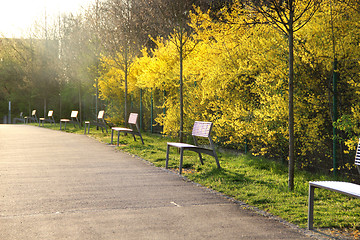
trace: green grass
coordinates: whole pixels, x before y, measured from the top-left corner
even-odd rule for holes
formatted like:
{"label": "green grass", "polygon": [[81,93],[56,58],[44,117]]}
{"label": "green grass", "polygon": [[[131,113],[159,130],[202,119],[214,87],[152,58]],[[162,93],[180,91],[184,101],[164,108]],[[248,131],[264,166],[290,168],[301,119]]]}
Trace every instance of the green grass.
{"label": "green grass", "polygon": [[[288,177],[287,167],[280,163],[260,157],[256,157],[249,155],[231,153],[225,150],[218,153],[222,168],[217,170],[214,158],[204,155],[204,165],[201,165],[196,153],[185,152],[184,161],[184,175],[188,178],[207,187],[223,193],[236,199],[280,217],[305,229],[307,222],[307,214],[308,182],[316,180],[335,180],[328,176],[311,174],[304,171],[296,171],[295,176],[295,191],[288,191],[287,183]],[[315,190],[314,228],[360,229],[360,200],[332,192],[320,189]],[[143,133],[145,145],[142,145],[140,139],[135,142],[130,134],[125,136],[121,133],[119,149],[138,156],[152,163],[158,167],[165,167],[166,149],[166,142],[173,140],[155,134]],[[105,134],[93,127],[89,136],[105,143],[110,143],[110,133]],[[177,172],[179,163],[179,155],[176,149],[171,149],[169,161],[169,167]],[[74,129],[72,125],[68,125],[67,132],[82,134],[84,130]],[[49,123],[46,127],[58,130],[60,126],[50,127]]]}

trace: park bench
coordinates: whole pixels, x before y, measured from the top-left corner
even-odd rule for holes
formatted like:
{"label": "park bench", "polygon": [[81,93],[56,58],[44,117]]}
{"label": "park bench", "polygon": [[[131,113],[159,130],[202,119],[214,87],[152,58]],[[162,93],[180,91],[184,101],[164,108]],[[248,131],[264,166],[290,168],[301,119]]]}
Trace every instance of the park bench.
{"label": "park bench", "polygon": [[136,113],[130,113],[128,121],[130,128],[112,127],[111,138],[111,145],[113,142],[113,138],[114,132],[117,132],[117,146],[119,146],[119,140],[120,132],[124,132],[126,136],[127,132],[128,133],[133,135],[134,141],[136,141],[135,135],[139,136],[142,142],[143,145],[144,143],[139,127],[138,120],[138,114]]}
{"label": "park bench", "polygon": [[[313,182],[309,182],[309,186],[308,207],[308,229],[311,230],[313,229],[313,222],[314,200],[314,192],[315,188],[320,188],[325,189],[353,197],[358,198],[360,198],[360,185],[348,182],[332,181],[311,181]],[[360,173],[360,138],[359,141],[356,152],[355,160],[355,164],[359,171]]]}
{"label": "park bench", "polygon": [[67,123],[73,123],[75,128],[77,123],[80,129],[80,123],[77,116],[78,115],[78,111],[72,111],[71,114],[71,119],[60,119],[60,130],[62,130],[62,123],[66,124],[65,125],[64,130],[66,130],[66,127]]}
{"label": "park bench", "polygon": [[53,110],[49,110],[48,112],[48,116],[47,120],[44,116],[44,118],[39,118],[39,127],[40,125],[41,123],[43,127],[44,126],[44,122],[48,122],[55,125],[55,121],[53,115]]}
{"label": "park bench", "polygon": [[14,125],[15,124],[19,121],[20,122],[25,123],[25,119],[23,115],[23,112],[21,112],[19,116],[19,118],[14,118],[13,121]]}
{"label": "park bench", "polygon": [[30,117],[26,116],[24,117],[25,121],[25,123],[33,122],[37,122],[38,124],[38,119],[36,115],[36,110],[33,110],[31,115]]}
{"label": "park bench", "polygon": [[106,123],[104,119],[104,115],[105,111],[103,110],[99,111],[99,112],[97,117],[98,121],[85,121],[85,127],[84,134],[86,134],[86,131],[87,129],[89,134],[90,130],[90,126],[93,125],[99,127],[101,127],[102,132],[104,133],[104,127],[106,131],[107,134],[108,132]]}
{"label": "park bench", "polygon": [[[183,152],[186,150],[197,152],[199,155],[200,161],[203,165],[203,161],[201,153],[203,153],[214,157],[216,161],[217,167],[220,168],[220,164],[217,156],[212,138],[210,136],[213,124],[210,122],[195,121],[192,131],[192,136],[194,140],[195,145],[188,144],[184,143],[170,142],[167,143],[166,164],[166,168],[168,168],[168,164],[170,147],[175,147],[180,149],[180,163],[179,170],[180,174],[182,173],[183,157]],[[198,144],[197,137],[208,138],[210,144],[210,148],[207,148],[199,146]]]}

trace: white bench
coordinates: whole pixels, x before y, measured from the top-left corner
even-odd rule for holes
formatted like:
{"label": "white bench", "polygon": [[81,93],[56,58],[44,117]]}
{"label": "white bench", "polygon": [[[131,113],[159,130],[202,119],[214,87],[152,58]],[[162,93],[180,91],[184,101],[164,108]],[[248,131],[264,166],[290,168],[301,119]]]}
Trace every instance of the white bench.
{"label": "white bench", "polygon": [[127,132],[128,133],[133,135],[134,141],[136,141],[135,135],[139,136],[142,142],[143,145],[144,143],[139,127],[138,120],[138,114],[136,113],[130,113],[128,121],[130,128],[114,127],[112,127],[111,138],[111,144],[113,144],[113,138],[114,132],[117,132],[117,146],[119,146],[119,140],[120,132],[124,132],[126,136]]}
{"label": "white bench", "polygon": [[44,126],[44,122],[48,122],[55,125],[55,121],[53,115],[53,110],[49,110],[48,113],[48,119],[44,118],[46,117],[42,118],[39,118],[39,127],[40,125],[41,123],[43,127]]}
{"label": "white bench", "polygon": [[66,127],[67,123],[73,123],[75,128],[77,126],[75,125],[76,123],[79,127],[80,129],[80,123],[77,116],[78,115],[78,111],[72,111],[71,114],[71,119],[60,119],[60,130],[62,130],[62,123],[66,124],[65,125],[64,130],[66,130]]}
{"label": "white bench", "polygon": [[[186,150],[197,152],[199,155],[200,160],[201,164],[203,164],[203,160],[201,154],[202,153],[209,155],[214,157],[216,161],[217,167],[220,168],[220,164],[216,153],[213,141],[210,135],[212,128],[213,124],[210,122],[195,121],[192,131],[192,135],[194,140],[195,145],[188,144],[184,143],[170,142],[167,143],[166,164],[166,168],[168,168],[168,163],[169,157],[170,147],[175,147],[180,149],[180,162],[179,171],[180,175],[182,173],[183,159],[183,152]],[[210,148],[206,148],[198,146],[197,137],[209,138],[208,139],[210,144]]]}
{"label": "white bench", "polygon": [[20,122],[25,123],[25,119],[23,115],[23,112],[21,112],[19,116],[19,118],[14,118],[13,121],[14,125],[15,124],[19,121]]}
{"label": "white bench", "polygon": [[102,132],[104,133],[103,127],[104,128],[105,128],[107,134],[108,132],[106,123],[104,119],[104,115],[105,111],[103,110],[99,111],[99,112],[97,117],[98,121],[85,121],[85,127],[84,134],[86,134],[86,131],[87,129],[89,134],[90,130],[90,126],[93,125],[98,126],[96,127],[101,127]]}
{"label": "white bench", "polygon": [[[325,189],[353,197],[358,198],[360,198],[360,185],[352,183],[347,182],[331,181],[310,181],[309,184],[308,208],[308,229],[311,230],[313,229],[313,221],[314,215],[313,217],[314,205],[314,192],[315,188],[320,188]],[[359,171],[360,161],[360,138],[359,141],[357,148],[355,160],[355,163]]]}
{"label": "white bench", "polygon": [[28,123],[34,121],[32,122],[37,122],[38,124],[38,119],[36,115],[36,110],[32,110],[32,112],[31,117],[26,116],[24,117],[25,121],[25,123]]}

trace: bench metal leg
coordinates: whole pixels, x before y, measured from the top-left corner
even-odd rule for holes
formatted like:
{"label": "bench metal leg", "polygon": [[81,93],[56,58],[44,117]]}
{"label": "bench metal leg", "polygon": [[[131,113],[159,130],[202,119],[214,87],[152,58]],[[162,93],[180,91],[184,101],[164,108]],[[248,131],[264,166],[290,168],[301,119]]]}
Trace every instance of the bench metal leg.
{"label": "bench metal leg", "polygon": [[183,157],[184,149],[182,148],[180,148],[180,163],[179,170],[180,176],[182,173],[183,159]]}
{"label": "bench metal leg", "polygon": [[167,169],[168,167],[169,153],[170,149],[170,145],[167,145],[166,159],[166,164],[165,168]]}
{"label": "bench metal leg", "polygon": [[141,134],[138,136],[140,136],[142,144],[144,144],[144,142]]}
{"label": "bench metal leg", "polygon": [[117,138],[117,146],[119,146],[119,143],[120,131],[118,131]]}
{"label": "bench metal leg", "polygon": [[308,228],[309,230],[313,230],[313,218],[314,202],[314,189],[316,188],[310,185],[309,186],[308,206]]}
{"label": "bench metal leg", "polygon": [[209,139],[209,140],[212,151],[212,156],[215,158],[217,166],[220,170],[221,167],[216,153],[214,144],[212,139],[211,138],[210,136]]}
{"label": "bench metal leg", "polygon": [[219,161],[216,155],[215,154],[215,158],[217,166],[220,170],[221,167]]}
{"label": "bench metal leg", "polygon": [[90,128],[90,123],[84,123],[84,133],[85,135],[87,130],[88,130],[88,134],[89,134]]}
{"label": "bench metal leg", "polygon": [[199,154],[200,161],[202,165],[204,164],[203,161],[201,153],[197,153]]}
{"label": "bench metal leg", "polygon": [[113,144],[113,136],[114,130],[112,128],[111,133],[111,144]]}
{"label": "bench metal leg", "polygon": [[62,130],[62,122],[60,120],[60,130]]}
{"label": "bench metal leg", "polygon": [[213,148],[213,155],[216,161],[217,167],[220,168],[221,168],[217,155],[215,150]]}

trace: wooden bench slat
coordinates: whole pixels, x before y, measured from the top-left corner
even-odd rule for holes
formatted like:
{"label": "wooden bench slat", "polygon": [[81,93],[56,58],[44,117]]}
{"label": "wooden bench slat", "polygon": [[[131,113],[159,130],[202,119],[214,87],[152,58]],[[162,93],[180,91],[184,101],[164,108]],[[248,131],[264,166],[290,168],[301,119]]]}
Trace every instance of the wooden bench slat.
{"label": "wooden bench slat", "polygon": [[79,111],[72,111],[71,114],[71,118],[77,118],[78,112]]}
{"label": "wooden bench slat", "polygon": [[133,114],[130,114],[128,122],[130,124],[137,124],[138,114],[131,113]]}
{"label": "wooden bench slat", "polygon": [[194,136],[203,137],[208,138],[212,129],[212,123],[210,122],[205,122],[195,121],[192,132],[193,137]]}
{"label": "wooden bench slat", "polygon": [[358,198],[360,198],[360,185],[348,182],[332,181],[315,181],[313,182],[309,182],[310,185],[315,187],[317,188],[321,188],[333,191],[347,195]]}
{"label": "wooden bench slat", "polygon": [[360,139],[357,147],[357,148],[355,160],[355,164],[359,166],[360,166]]}
{"label": "wooden bench slat", "polygon": [[133,131],[133,129],[127,128],[117,127],[113,127],[112,130],[117,131]]}
{"label": "wooden bench slat", "polygon": [[98,118],[99,119],[103,119],[104,118],[104,114],[105,112],[106,111],[103,110],[99,111],[97,119]]}
{"label": "wooden bench slat", "polygon": [[178,148],[182,147],[183,148],[194,148],[199,147],[194,145],[184,143],[168,142],[167,145],[173,146]]}

